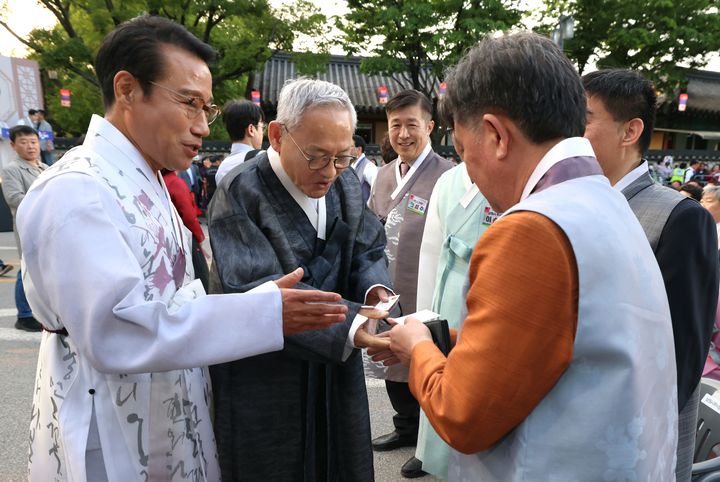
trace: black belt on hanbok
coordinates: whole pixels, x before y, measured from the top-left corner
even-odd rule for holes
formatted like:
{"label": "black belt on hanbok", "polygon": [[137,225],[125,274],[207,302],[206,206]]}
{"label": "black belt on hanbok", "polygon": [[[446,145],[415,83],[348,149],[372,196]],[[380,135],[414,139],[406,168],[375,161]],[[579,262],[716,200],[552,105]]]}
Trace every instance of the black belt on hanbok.
{"label": "black belt on hanbok", "polygon": [[66,329],[64,327],[58,330],[53,330],[49,329],[43,325],[41,325],[43,330],[46,331],[50,333],[57,334],[61,336],[69,336],[69,334]]}

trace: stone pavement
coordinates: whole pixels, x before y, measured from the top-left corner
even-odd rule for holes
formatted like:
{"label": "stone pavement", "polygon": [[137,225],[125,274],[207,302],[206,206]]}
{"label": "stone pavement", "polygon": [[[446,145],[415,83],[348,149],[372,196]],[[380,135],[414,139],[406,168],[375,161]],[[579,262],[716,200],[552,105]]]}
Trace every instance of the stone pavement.
{"label": "stone pavement", "polygon": [[[27,441],[32,393],[40,334],[23,332],[15,329],[16,312],[14,302],[15,275],[19,262],[13,233],[0,233],[0,257],[4,262],[15,265],[16,269],[0,278],[0,364],[4,369],[0,371],[0,404],[2,412],[0,427],[0,482],[18,482],[26,480],[27,450]],[[383,381],[368,379],[367,384],[373,437],[388,433],[392,428],[392,419],[393,411],[387,398]],[[414,449],[406,448],[388,452],[375,454],[375,464],[376,482],[390,482],[408,480],[401,477],[399,471],[402,464],[414,453]],[[438,480],[427,476],[416,480],[426,482]]]}

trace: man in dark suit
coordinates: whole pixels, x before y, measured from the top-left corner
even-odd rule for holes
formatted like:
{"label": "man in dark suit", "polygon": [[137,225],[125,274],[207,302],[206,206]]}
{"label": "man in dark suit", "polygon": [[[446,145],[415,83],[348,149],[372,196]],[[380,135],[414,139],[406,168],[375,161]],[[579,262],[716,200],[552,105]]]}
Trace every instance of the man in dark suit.
{"label": "man in dark suit", "polygon": [[178,171],[177,176],[183,180],[186,184],[193,195],[197,206],[200,206],[200,199],[202,187],[201,186],[201,179],[199,167],[194,160],[186,170]]}
{"label": "man in dark suit", "polygon": [[583,82],[588,98],[587,125],[585,135],[590,141],[605,174],[613,186],[624,194],[646,233],[663,276],[672,318],[677,368],[679,425],[677,481],[690,481],[698,403],[698,386],[710,344],[710,338],[717,304],[718,284],[718,265],[716,229],[712,216],[695,201],[653,182],[649,174],[648,162],[642,158],[650,143],[655,118],[656,97],[653,85],[639,74],[628,70],[603,70],[584,75]]}

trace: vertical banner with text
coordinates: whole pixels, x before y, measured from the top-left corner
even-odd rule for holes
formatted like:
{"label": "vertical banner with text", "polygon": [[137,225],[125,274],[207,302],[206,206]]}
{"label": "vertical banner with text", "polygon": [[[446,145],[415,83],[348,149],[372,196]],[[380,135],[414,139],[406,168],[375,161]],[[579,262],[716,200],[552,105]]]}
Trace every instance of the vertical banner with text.
{"label": "vertical banner with text", "polygon": [[60,101],[62,107],[71,107],[71,91],[68,89],[60,89]]}
{"label": "vertical banner with text", "polygon": [[251,99],[254,104],[258,106],[262,105],[261,104],[261,92],[257,90],[252,90],[251,95]]}
{"label": "vertical banner with text", "polygon": [[389,96],[388,90],[386,86],[382,85],[377,88],[377,92],[378,102],[380,104],[385,104],[388,102]]}
{"label": "vertical banner with text", "polygon": [[678,110],[678,111],[682,112],[686,111],[688,98],[688,94],[686,93],[682,93],[679,95]]}

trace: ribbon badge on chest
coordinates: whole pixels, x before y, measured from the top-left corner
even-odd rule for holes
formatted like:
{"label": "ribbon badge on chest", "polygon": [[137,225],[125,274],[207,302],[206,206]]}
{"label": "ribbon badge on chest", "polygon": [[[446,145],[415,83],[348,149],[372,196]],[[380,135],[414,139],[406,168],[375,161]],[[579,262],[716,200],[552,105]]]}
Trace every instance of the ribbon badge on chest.
{"label": "ribbon badge on chest", "polygon": [[408,210],[417,214],[424,216],[426,213],[428,205],[428,200],[422,198],[411,193],[409,196],[407,207]]}
{"label": "ribbon badge on chest", "polygon": [[498,218],[499,214],[493,210],[488,206],[489,207],[485,207],[483,215],[483,224],[486,225],[490,225],[494,223]]}

